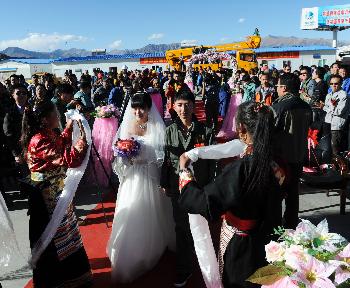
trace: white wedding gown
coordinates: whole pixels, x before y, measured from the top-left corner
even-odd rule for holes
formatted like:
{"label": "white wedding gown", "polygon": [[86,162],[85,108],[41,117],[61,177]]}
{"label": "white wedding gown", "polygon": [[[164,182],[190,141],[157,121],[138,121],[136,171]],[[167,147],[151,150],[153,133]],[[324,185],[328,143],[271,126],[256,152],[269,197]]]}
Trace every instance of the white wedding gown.
{"label": "white wedding gown", "polygon": [[172,208],[170,199],[161,192],[159,187],[160,171],[160,167],[162,160],[162,155],[157,155],[158,151],[148,144],[146,136],[133,136],[137,141],[141,143],[141,151],[134,161],[132,165],[118,157],[114,160],[113,167],[119,178],[120,183],[113,223],[112,231],[107,248],[107,252],[112,264],[112,280],[119,282],[130,282],[137,278],[154,267],[157,263],[167,247],[173,248],[175,243],[175,234],[172,213]]}

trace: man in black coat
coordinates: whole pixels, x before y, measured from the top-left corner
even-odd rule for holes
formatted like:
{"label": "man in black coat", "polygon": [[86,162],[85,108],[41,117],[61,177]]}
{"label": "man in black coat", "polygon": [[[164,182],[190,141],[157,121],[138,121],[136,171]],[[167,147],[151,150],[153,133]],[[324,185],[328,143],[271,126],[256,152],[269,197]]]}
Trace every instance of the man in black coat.
{"label": "man in black coat", "polygon": [[298,90],[300,82],[296,75],[289,73],[285,73],[279,77],[277,88],[278,98],[272,106],[275,114],[275,127],[274,152],[276,157],[282,160],[288,166],[289,180],[286,186],[286,193],[287,195],[285,200],[286,208],[284,215],[285,227],[295,229],[298,223],[299,199],[299,179],[301,175],[303,161],[307,152],[307,144],[308,130],[312,120],[312,111],[310,105],[303,101],[298,94]]}
{"label": "man in black coat", "polygon": [[3,130],[5,138],[6,146],[8,147],[12,154],[16,163],[20,164],[23,163],[22,152],[20,141],[22,126],[22,120],[25,106],[27,102],[28,98],[28,92],[25,86],[19,84],[11,87],[10,93],[14,100],[14,104],[10,106],[8,110],[5,114],[3,124]]}

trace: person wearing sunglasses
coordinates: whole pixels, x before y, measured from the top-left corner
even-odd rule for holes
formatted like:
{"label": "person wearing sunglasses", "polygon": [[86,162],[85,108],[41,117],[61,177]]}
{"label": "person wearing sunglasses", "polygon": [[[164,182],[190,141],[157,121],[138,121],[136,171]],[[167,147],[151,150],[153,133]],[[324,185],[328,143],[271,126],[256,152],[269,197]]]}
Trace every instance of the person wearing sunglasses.
{"label": "person wearing sunglasses", "polygon": [[305,102],[310,103],[314,93],[315,85],[316,84],[314,80],[312,79],[311,74],[311,68],[307,66],[303,66],[300,70],[300,78],[301,82],[300,91],[300,96]]}
{"label": "person wearing sunglasses", "polygon": [[332,90],[326,97],[325,104],[323,110],[327,113],[325,117],[325,122],[330,125],[331,135],[331,139],[332,149],[333,155],[337,155],[343,150],[344,134],[345,123],[347,119],[349,112],[349,103],[346,92],[342,88],[342,77],[338,75],[332,75],[330,79],[330,86]]}

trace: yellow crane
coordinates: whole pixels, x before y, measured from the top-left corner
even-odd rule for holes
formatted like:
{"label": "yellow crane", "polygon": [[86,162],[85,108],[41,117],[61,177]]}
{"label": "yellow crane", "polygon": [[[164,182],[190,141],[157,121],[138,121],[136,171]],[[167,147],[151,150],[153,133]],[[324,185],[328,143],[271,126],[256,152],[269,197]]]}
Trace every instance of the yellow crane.
{"label": "yellow crane", "polygon": [[[170,50],[166,51],[165,56],[167,61],[174,69],[179,71],[184,70],[184,63],[190,59],[194,54],[198,54],[203,53],[208,50],[213,50],[217,52],[221,52],[236,51],[234,56],[237,63],[238,69],[244,69],[247,71],[258,66],[255,53],[252,49],[260,48],[261,40],[258,29],[256,29],[255,34],[247,37],[245,41],[225,44],[209,46],[202,46],[186,47],[174,50]],[[218,70],[223,66],[223,62],[215,63],[207,63],[194,63],[192,68],[200,67],[204,68],[209,67],[213,70]]]}

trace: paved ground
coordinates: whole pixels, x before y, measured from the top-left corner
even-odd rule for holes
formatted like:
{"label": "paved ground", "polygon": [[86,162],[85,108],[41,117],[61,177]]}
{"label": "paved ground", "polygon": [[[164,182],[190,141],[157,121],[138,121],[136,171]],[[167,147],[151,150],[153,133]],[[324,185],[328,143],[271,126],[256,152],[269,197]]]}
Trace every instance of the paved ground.
{"label": "paved ground", "polygon": [[[26,263],[26,259],[28,259],[30,251],[29,244],[29,231],[28,227],[29,217],[27,216],[28,202],[26,198],[21,197],[19,191],[13,190],[6,193],[14,206],[9,208],[10,215],[13,222],[14,228],[21,251],[24,255],[23,259],[17,259],[20,264]],[[78,189],[75,201],[76,209],[76,213],[79,218],[84,219],[100,200],[101,193],[96,193],[101,190],[102,193],[107,193],[106,189],[99,190],[96,186],[87,183],[87,177],[84,177],[81,184]],[[24,287],[32,277],[31,269],[25,267],[24,269],[11,275],[4,279],[0,278],[0,282],[3,288],[17,288]],[[16,189],[16,185],[8,185],[13,187],[13,189]]]}
{"label": "paved ground", "polygon": [[[329,223],[330,228],[332,232],[340,233],[345,237],[350,240],[350,231],[349,227],[350,219],[350,202],[347,206],[347,215],[339,215],[339,196],[334,193],[327,197],[325,192],[322,193],[302,195],[300,198],[300,217],[309,219],[316,223],[326,217]],[[7,192],[9,197],[14,204],[12,208],[10,208],[10,214],[13,221],[15,230],[20,247],[24,254],[29,255],[28,227],[27,204],[27,199],[22,198],[18,191]],[[91,209],[99,202],[99,198],[96,187],[89,185],[83,183],[77,193],[75,202],[78,216],[83,217],[88,214]],[[23,270],[4,279],[0,279],[3,288],[17,288],[24,287],[31,277],[31,272],[28,268]],[[321,210],[318,209],[324,206],[331,206]],[[18,259],[18,261],[24,262],[24,259]],[[303,187],[304,192],[308,190]],[[85,183],[87,180],[85,176]]]}

